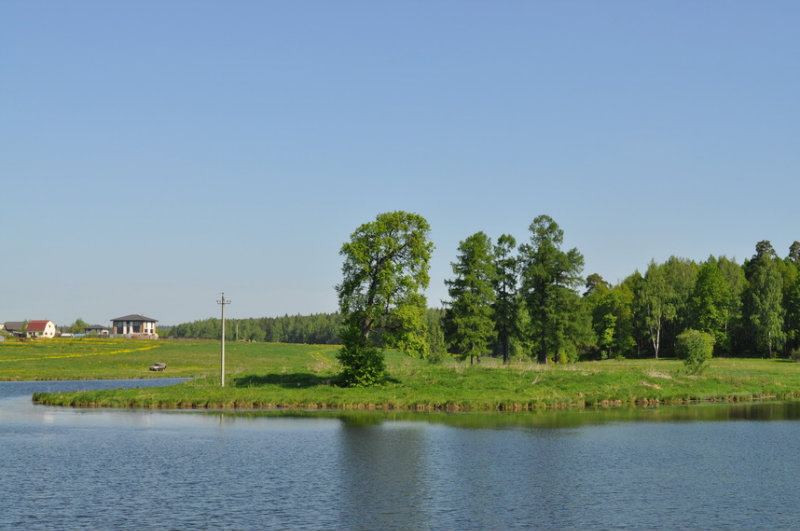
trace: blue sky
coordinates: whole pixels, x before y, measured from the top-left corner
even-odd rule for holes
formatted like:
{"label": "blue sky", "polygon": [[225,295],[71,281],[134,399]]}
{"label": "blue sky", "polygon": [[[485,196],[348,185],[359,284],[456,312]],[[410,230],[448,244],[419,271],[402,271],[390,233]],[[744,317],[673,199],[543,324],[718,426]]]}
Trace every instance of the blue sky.
{"label": "blue sky", "polygon": [[428,304],[439,307],[459,241],[480,229],[494,238],[505,232],[526,241],[530,222],[539,214],[550,214],[565,231],[565,247],[577,247],[586,259],[585,274],[597,272],[612,283],[672,255],[703,261],[710,253],[743,260],[753,254],[756,241],[769,239],[782,257],[800,236],[800,39],[798,2],[482,1],[140,1],[3,1],[0,5],[0,223],[4,236],[0,266],[0,321],[45,318],[67,325],[79,317],[101,325],[120,315],[144,313],[168,325],[219,315],[219,291],[234,301],[227,311],[233,318],[336,311],[335,285],[341,278],[339,249],[357,226],[388,210],[407,210],[427,217],[435,247]]}

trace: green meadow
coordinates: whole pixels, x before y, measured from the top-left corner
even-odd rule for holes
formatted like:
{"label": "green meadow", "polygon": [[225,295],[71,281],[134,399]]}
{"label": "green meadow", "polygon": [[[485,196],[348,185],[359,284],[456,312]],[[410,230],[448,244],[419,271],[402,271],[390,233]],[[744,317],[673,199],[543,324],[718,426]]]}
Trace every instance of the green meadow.
{"label": "green meadow", "polygon": [[[281,409],[317,409],[442,411],[512,411],[633,405],[645,406],[716,401],[745,401],[759,399],[793,400],[800,397],[800,364],[788,361],[753,359],[714,359],[701,375],[690,375],[678,360],[613,360],[541,366],[531,361],[519,361],[504,365],[491,357],[476,365],[450,358],[436,365],[391,350],[386,356],[391,379],[382,386],[367,388],[344,388],[334,385],[338,367],[336,346],[263,343],[227,343],[226,348],[226,388],[219,387],[220,343],[212,341],[146,341],[85,338],[18,342],[10,339],[0,343],[0,380],[112,379],[186,377],[193,379],[170,387],[35,395],[35,401],[52,405],[102,407]],[[165,372],[149,372],[148,367],[157,361],[168,364]]]}

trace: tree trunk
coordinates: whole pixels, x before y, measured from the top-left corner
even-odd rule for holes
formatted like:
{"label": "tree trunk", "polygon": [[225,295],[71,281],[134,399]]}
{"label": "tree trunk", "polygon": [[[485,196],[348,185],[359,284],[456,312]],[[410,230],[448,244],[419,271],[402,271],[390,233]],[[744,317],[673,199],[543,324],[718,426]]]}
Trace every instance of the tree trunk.
{"label": "tree trunk", "polygon": [[655,359],[659,359],[660,341],[660,336],[661,328],[659,325],[656,329],[654,338],[653,339],[654,352],[655,354]]}
{"label": "tree trunk", "polygon": [[659,317],[652,325],[648,325],[648,329],[651,337],[650,338],[652,346],[653,346],[655,359],[659,359],[660,343],[660,335],[662,327],[662,321]]}
{"label": "tree trunk", "polygon": [[769,359],[773,359],[772,346],[772,342],[771,338],[772,334],[771,330],[769,331],[768,332],[768,342],[767,340],[768,345],[768,349]]}
{"label": "tree trunk", "polygon": [[540,350],[538,357],[538,364],[547,364],[548,362],[547,344],[546,335],[546,326],[543,321],[542,325],[541,340]]}

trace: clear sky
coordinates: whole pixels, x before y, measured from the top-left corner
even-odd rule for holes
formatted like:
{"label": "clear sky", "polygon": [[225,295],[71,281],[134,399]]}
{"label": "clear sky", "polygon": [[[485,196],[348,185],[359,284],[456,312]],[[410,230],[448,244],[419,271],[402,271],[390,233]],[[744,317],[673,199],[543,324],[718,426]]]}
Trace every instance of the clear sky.
{"label": "clear sky", "polygon": [[219,292],[234,301],[226,315],[243,318],[336,311],[335,284],[341,280],[340,247],[357,227],[382,212],[399,209],[422,214],[431,224],[434,245],[428,305],[440,307],[459,241],[481,229],[494,239],[504,232],[527,241],[529,224],[538,214],[549,214],[565,230],[565,247],[577,247],[585,257],[584,275],[596,272],[613,283],[672,255],[703,261],[710,254],[745,260],[759,240],[769,239],[782,257],[800,236],[800,3],[793,1],[390,1],[56,1],[2,0],[0,14],[0,320],[50,319],[61,325],[79,318],[102,325],[119,316],[141,312],[169,325],[219,315]]}

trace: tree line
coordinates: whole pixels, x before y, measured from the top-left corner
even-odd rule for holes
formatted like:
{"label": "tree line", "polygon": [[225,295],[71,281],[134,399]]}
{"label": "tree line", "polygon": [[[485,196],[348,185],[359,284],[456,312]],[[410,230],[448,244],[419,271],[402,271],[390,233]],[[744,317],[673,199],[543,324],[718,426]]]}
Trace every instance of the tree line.
{"label": "tree line", "polygon": [[[339,312],[299,315],[275,317],[234,319],[226,319],[226,340],[232,340],[308,344],[324,344],[337,345],[342,343],[340,337],[342,318]],[[197,339],[220,339],[221,331],[221,322],[219,318],[206,319],[158,328],[159,335],[166,338]],[[447,351],[440,322],[445,310],[439,309],[426,309],[425,314],[425,341],[432,352],[443,354]]]}
{"label": "tree line", "polygon": [[[319,313],[321,314],[239,319],[226,319],[226,340],[260,341],[291,343],[322,344],[340,344],[339,329],[341,325],[341,316],[337,313]],[[170,328],[167,337],[178,338],[219,339],[221,334],[221,321],[217,317],[187,323],[183,323]]]}
{"label": "tree line", "polygon": [[767,240],[756,243],[754,255],[741,265],[725,257],[710,256],[703,263],[673,256],[661,264],[651,261],[643,275],[638,270],[614,286],[595,273],[582,278],[584,259],[577,249],[562,250],[563,232],[549,216],[538,216],[529,227],[531,240],[518,246],[511,235],[501,235],[495,243],[481,231],[460,242],[456,261],[452,263],[454,277],[446,281],[450,297],[443,320],[444,334],[450,351],[473,358],[488,354],[505,358],[532,356],[540,362],[617,357],[668,357],[680,355],[679,338],[686,331],[701,331],[711,338],[714,356],[798,356],[800,347],[800,242],[795,241],[782,259]]}

